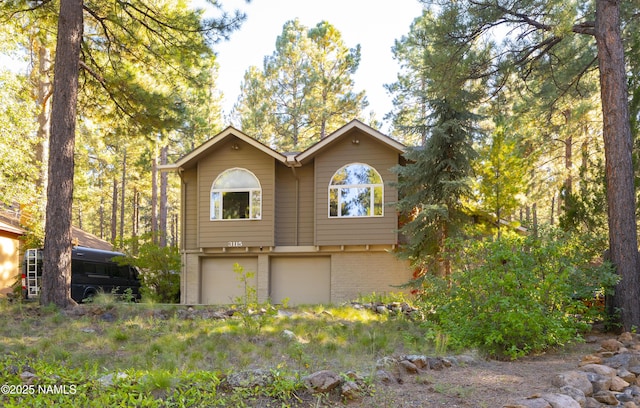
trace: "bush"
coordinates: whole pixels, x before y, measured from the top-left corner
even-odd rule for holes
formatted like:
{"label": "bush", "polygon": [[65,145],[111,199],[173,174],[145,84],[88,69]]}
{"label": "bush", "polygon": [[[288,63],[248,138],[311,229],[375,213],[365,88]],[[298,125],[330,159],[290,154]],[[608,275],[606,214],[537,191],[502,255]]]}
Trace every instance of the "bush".
{"label": "bush", "polygon": [[542,238],[504,236],[500,240],[462,241],[450,243],[454,259],[455,271],[449,280],[436,277],[426,277],[423,282],[422,304],[431,313],[431,317],[450,337],[450,342],[459,346],[477,348],[493,357],[514,359],[533,352],[539,352],[553,346],[561,345],[576,339],[580,331],[587,329],[589,321],[600,316],[593,314],[584,300],[615,285],[617,278],[609,264],[593,264],[593,247],[586,243],[583,237],[576,238],[553,234]]}

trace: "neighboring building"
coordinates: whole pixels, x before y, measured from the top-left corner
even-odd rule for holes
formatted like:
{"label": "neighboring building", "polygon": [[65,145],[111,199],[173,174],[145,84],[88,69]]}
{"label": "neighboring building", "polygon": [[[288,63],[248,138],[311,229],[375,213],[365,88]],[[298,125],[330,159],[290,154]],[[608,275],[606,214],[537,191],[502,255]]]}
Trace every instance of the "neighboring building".
{"label": "neighboring building", "polygon": [[397,177],[390,169],[402,162],[403,145],[358,121],[352,121],[301,153],[283,155],[230,126],[164,170],[177,170],[182,180],[182,252],[181,301],[187,304],[227,304],[244,295],[244,289],[233,270],[235,262],[256,275],[250,283],[257,289],[258,300],[278,303],[287,297],[291,304],[312,303],[337,303],[370,293],[398,292],[397,286],[410,281],[411,273],[408,263],[398,260],[393,253],[398,243],[398,217],[393,205],[397,200],[397,191],[393,184]]}
{"label": "neighboring building", "polygon": [[21,264],[20,255],[20,237],[26,232],[18,227],[2,221],[0,221],[0,295],[5,296],[12,291],[12,285],[16,282],[20,275],[20,268]]}

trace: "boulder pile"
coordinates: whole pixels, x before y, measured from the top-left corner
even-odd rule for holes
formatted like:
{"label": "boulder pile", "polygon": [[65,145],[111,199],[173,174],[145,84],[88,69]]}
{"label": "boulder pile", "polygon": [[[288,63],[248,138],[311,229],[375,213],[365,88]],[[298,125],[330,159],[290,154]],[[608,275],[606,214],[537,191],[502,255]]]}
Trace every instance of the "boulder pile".
{"label": "boulder pile", "polygon": [[613,407],[636,408],[640,407],[640,335],[625,332],[616,338],[607,339],[601,342],[599,350],[592,354],[586,355],[575,370],[558,373],[552,379],[552,385],[557,388],[556,392],[550,392],[519,399],[502,408],[592,408]]}

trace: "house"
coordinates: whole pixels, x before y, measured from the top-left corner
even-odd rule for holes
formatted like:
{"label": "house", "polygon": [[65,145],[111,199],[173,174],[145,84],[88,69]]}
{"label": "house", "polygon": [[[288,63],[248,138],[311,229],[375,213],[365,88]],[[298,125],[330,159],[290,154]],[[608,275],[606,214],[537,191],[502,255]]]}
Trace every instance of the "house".
{"label": "house", "polygon": [[281,302],[287,298],[290,304],[336,303],[354,299],[360,295],[400,291],[396,286],[410,281],[411,273],[408,263],[397,259],[393,253],[398,243],[398,217],[393,204],[397,199],[397,191],[392,183],[397,177],[390,169],[401,162],[405,146],[355,119],[301,153],[280,153],[236,129],[229,127],[174,163],[162,169],[178,171],[182,182],[181,195],[182,254],[181,301],[187,304],[229,304],[242,297],[246,292],[233,265],[239,264],[244,272],[253,272],[249,282],[256,290],[259,301]]}
{"label": "house", "polygon": [[24,235],[25,231],[20,228],[0,219],[0,295],[5,296],[12,291],[12,285],[16,282],[20,275],[20,237]]}

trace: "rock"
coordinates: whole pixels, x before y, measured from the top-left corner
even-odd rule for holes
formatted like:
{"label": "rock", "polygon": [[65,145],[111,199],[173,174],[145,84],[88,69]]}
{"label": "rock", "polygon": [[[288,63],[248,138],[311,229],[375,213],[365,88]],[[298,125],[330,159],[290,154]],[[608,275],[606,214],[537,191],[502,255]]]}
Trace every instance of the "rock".
{"label": "rock", "polygon": [[610,391],[597,391],[593,396],[594,399],[601,403],[603,403],[609,405],[613,405],[615,406],[619,404],[619,402],[616,397],[614,393]]}
{"label": "rock", "polygon": [[636,383],[636,377],[633,373],[629,372],[626,368],[622,367],[617,370],[617,376],[629,383]]}
{"label": "rock", "polygon": [[635,402],[631,401],[627,402],[626,401],[623,405],[623,408],[638,408],[638,406]]}
{"label": "rock", "polygon": [[427,360],[427,357],[422,355],[406,355],[403,360],[406,360],[412,363],[419,369],[427,369],[429,368],[429,364]]}
{"label": "rock", "polygon": [[623,354],[617,354],[609,358],[605,359],[602,363],[610,367],[618,369],[618,368],[625,367],[636,366],[640,364],[637,357],[629,353]]}
{"label": "rock", "polygon": [[446,366],[446,365],[443,358],[428,358],[428,364],[430,369],[435,370],[441,370],[447,367]]}
{"label": "rock", "polygon": [[593,387],[593,392],[594,394],[600,391],[609,391],[610,389],[612,378],[598,374],[590,372],[586,372],[587,377],[591,383]]}
{"label": "rock", "polygon": [[584,392],[577,388],[570,386],[564,386],[559,388],[560,392],[572,398],[577,402],[578,402],[581,407],[585,406],[587,402],[586,396],[585,396]]}
{"label": "rock", "polygon": [[617,376],[616,376],[612,378],[611,384],[609,389],[612,391],[621,392],[625,390],[630,385],[628,382]]}
{"label": "rock", "polygon": [[615,339],[608,339],[601,342],[601,346],[603,350],[611,352],[616,352],[622,347],[624,347],[623,343]]}
{"label": "rock", "polygon": [[399,365],[403,371],[409,374],[416,374],[420,371],[419,370],[417,366],[411,362],[407,360],[400,360]]}
{"label": "rock", "polygon": [[605,365],[597,364],[588,364],[580,368],[582,371],[595,373],[604,376],[614,378],[617,374],[617,370],[611,367]]}
{"label": "rock", "polygon": [[274,380],[273,374],[270,371],[261,369],[243,371],[231,374],[226,379],[228,385],[233,388],[245,388],[264,387],[270,385]]}
{"label": "rock", "polygon": [[115,374],[111,373],[98,378],[97,382],[101,385],[107,387],[113,386],[114,384],[114,379],[125,379],[129,376],[125,373],[120,372]]}
{"label": "rock", "polygon": [[387,385],[397,383],[397,380],[388,372],[384,370],[378,369],[375,374],[375,378],[377,381]]}
{"label": "rock", "polygon": [[530,398],[517,400],[514,404],[509,405],[505,405],[504,408],[554,408],[549,402],[542,398],[536,397]]}
{"label": "rock", "polygon": [[38,376],[37,375],[29,371],[25,371],[20,374],[21,381],[22,379],[23,384],[31,385],[36,378],[37,380]]}
{"label": "rock", "polygon": [[328,370],[322,370],[309,375],[303,378],[303,381],[308,388],[317,393],[321,393],[328,392],[337,387],[341,383],[341,379],[339,375],[332,371]]}
{"label": "rock", "polygon": [[624,332],[616,339],[626,347],[628,347],[633,344],[634,340],[634,336],[632,333],[628,332]]}
{"label": "rock", "polygon": [[567,372],[559,373],[552,378],[552,385],[557,386],[555,387],[571,386],[580,390],[588,397],[593,395],[593,386],[587,377],[587,373],[578,371],[569,371]]}
{"label": "rock", "polygon": [[396,366],[398,362],[396,359],[391,357],[386,356],[381,358],[376,361],[376,368],[381,369],[388,369]]}
{"label": "rock", "polygon": [[540,397],[545,400],[554,408],[581,408],[580,404],[574,399],[569,396],[563,394],[555,393],[550,394],[544,394]]}
{"label": "rock", "polygon": [[580,362],[579,366],[582,366],[590,364],[602,364],[603,360],[601,356],[593,354],[591,354],[583,357],[582,361]]}
{"label": "rock", "polygon": [[348,381],[341,385],[341,393],[342,397],[348,400],[354,400],[360,398],[362,394],[362,390],[360,386],[354,381]]}

